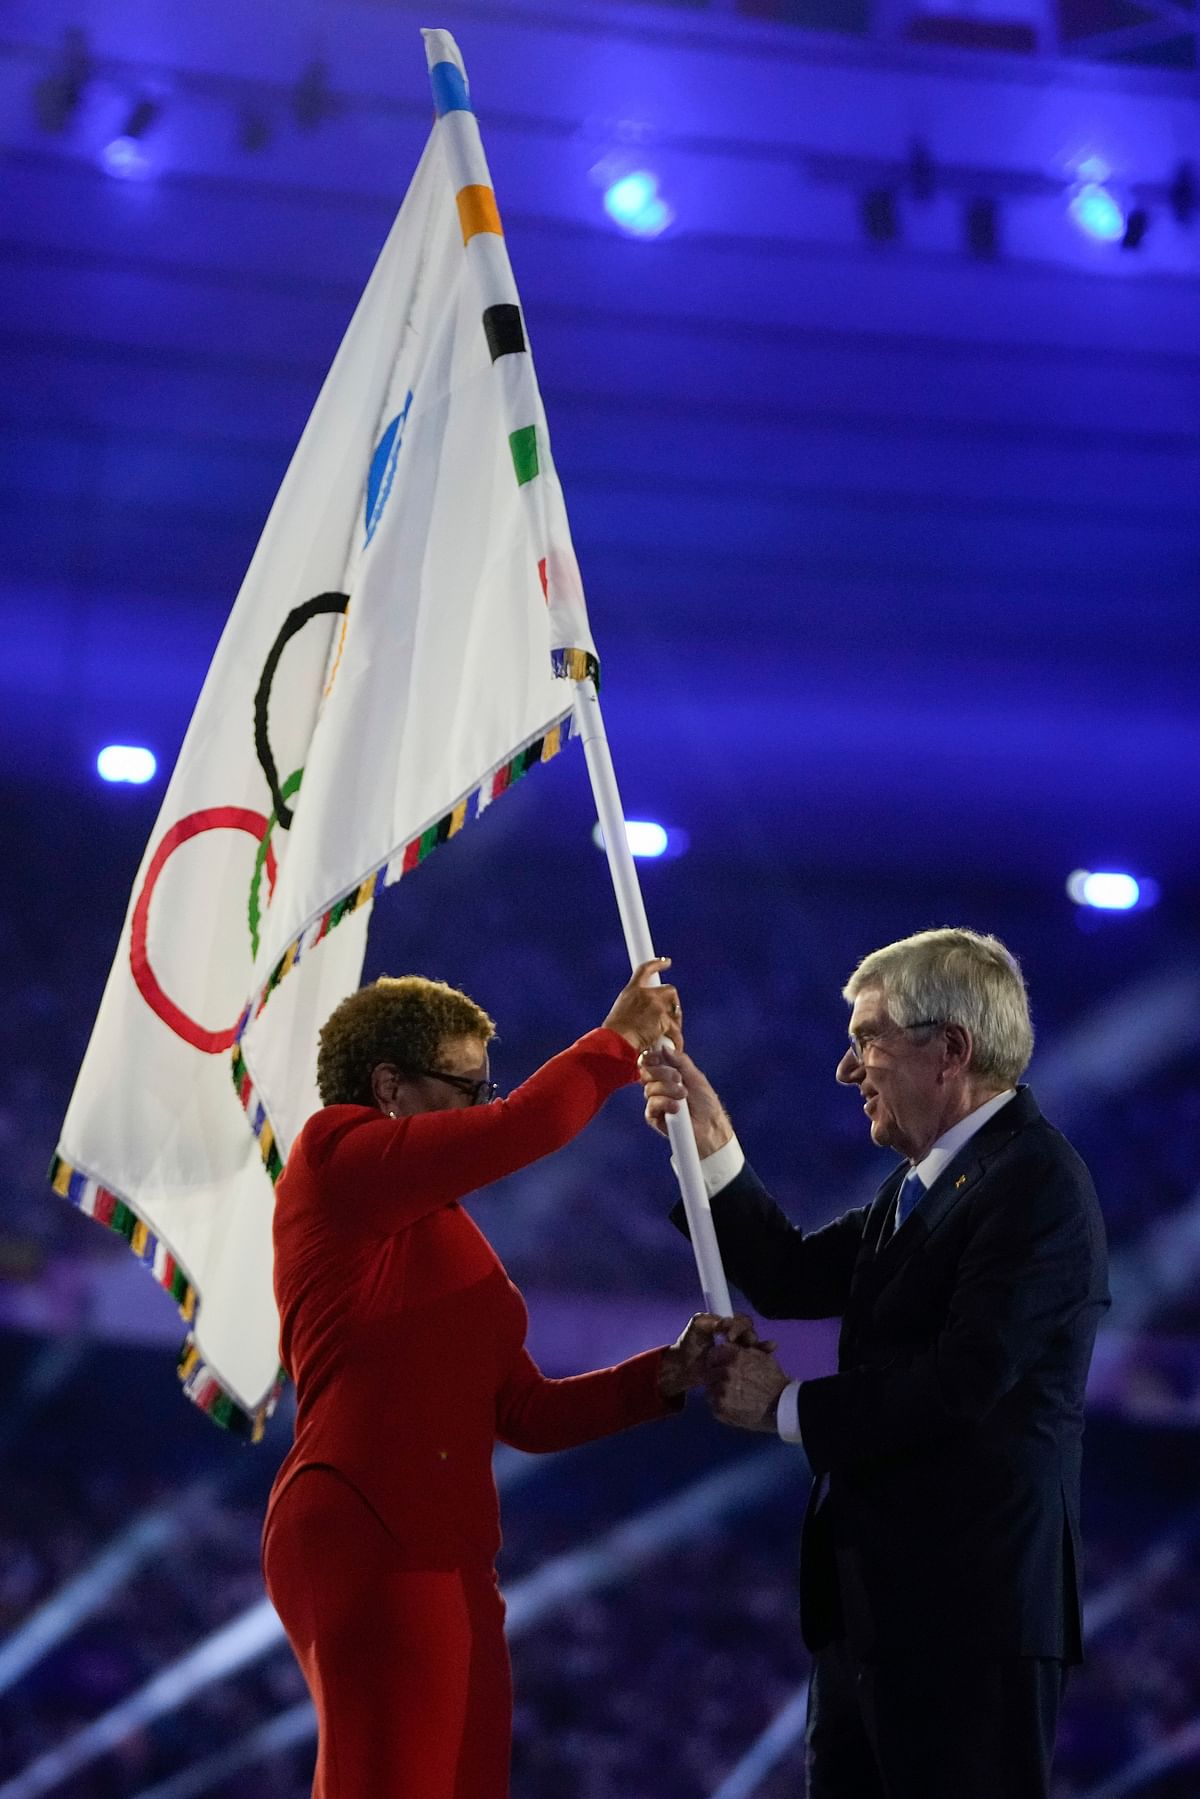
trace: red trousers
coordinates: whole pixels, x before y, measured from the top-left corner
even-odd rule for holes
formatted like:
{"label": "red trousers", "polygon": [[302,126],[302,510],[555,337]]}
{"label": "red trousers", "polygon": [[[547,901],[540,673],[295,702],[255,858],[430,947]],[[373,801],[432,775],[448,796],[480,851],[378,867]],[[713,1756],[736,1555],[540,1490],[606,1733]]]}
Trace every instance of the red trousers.
{"label": "red trousers", "polygon": [[329,1468],[305,1468],[274,1502],[263,1549],[267,1587],[309,1686],[318,1715],[319,1739],[313,1799],[504,1799],[508,1793],[512,1718],[511,1674],[503,1630],[504,1609],[491,1564],[430,1571],[414,1565],[356,1489]]}

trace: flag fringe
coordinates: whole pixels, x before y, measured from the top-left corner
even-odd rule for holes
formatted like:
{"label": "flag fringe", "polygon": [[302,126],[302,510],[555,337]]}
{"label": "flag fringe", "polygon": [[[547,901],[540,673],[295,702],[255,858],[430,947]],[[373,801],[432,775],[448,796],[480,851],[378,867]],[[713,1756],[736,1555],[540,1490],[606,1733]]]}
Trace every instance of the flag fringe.
{"label": "flag fringe", "polygon": [[178,1357],[177,1372],[186,1396],[217,1425],[245,1442],[258,1443],[263,1437],[267,1421],[274,1411],[287,1379],[284,1369],[280,1366],[273,1384],[262,1404],[253,1410],[243,1407],[221,1383],[209,1364],[205,1362],[190,1332]]}
{"label": "flag fringe", "polygon": [[552,650],[551,660],[555,676],[580,681],[590,678],[598,692],[600,685],[600,670],[598,658],[591,652],[576,648]]}
{"label": "flag fringe", "polygon": [[[445,814],[430,823],[305,926],[280,957],[243,1012],[235,1031],[233,1080],[273,1182],[283,1168],[270,1123],[251,1083],[239,1046],[249,1026],[263,1011],[273,991],[300,960],[346,917],[415,868],[443,843],[458,834],[466,822],[479,815],[535,765],[551,760],[572,736],[573,719],[569,712],[545,732],[531,739],[469,789]],[[583,679],[596,658],[581,650],[555,650],[555,672]]]}
{"label": "flag fringe", "polygon": [[197,1294],[185,1271],[165,1244],[138,1216],[128,1202],[93,1178],[72,1166],[60,1153],[56,1153],[50,1164],[49,1177],[53,1189],[83,1212],[125,1239],[131,1251],[175,1301],[182,1319],[190,1325],[195,1315]]}
{"label": "flag fringe", "polygon": [[[183,1267],[159,1236],[141,1219],[129,1202],[94,1178],[74,1167],[61,1153],[53,1155],[48,1176],[54,1191],[124,1240],[139,1262],[174,1299],[182,1319],[190,1326],[194,1321],[200,1297]],[[201,1356],[190,1328],[178,1358],[178,1374],[188,1398],[223,1428],[243,1440],[258,1442],[276,1405],[286,1377],[281,1368],[271,1389],[259,1408],[247,1409],[226,1390]]]}

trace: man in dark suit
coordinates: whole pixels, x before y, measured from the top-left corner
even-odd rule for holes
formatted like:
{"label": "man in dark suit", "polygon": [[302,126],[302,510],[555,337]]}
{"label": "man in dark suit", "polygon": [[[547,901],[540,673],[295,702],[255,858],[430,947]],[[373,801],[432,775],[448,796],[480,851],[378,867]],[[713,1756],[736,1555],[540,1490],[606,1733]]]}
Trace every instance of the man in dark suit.
{"label": "man in dark suit", "polygon": [[793,1382],[770,1353],[733,1342],[713,1352],[709,1387],[717,1417],[740,1428],[771,1430],[804,1446],[814,1477],[801,1543],[801,1625],[814,1659],[806,1742],[809,1799],[1045,1799],[1065,1668],[1081,1659],[1079,1498],[1084,1389],[1098,1322],[1108,1302],[1104,1230],[1089,1171],[1019,1082],[1033,1045],[1024,981],[1015,960],[995,938],[942,929],[900,941],[865,958],[843,991],[853,1010],[837,1080],[860,1093],[873,1141],[902,1155],[871,1204],[810,1233],[791,1225],[750,1168],[715,1091],[688,1057],[648,1053],[643,1062],[647,1119],[658,1128],[687,1100],[695,1125],[722,1253],[731,1278],[766,1318],[842,1317],[837,1374]]}

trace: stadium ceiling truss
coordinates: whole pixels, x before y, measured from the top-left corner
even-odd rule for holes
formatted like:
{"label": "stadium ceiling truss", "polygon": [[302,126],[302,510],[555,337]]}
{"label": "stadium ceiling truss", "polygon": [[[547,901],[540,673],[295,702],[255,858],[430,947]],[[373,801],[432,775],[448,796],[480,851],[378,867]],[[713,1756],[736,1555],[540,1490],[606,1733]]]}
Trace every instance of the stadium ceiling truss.
{"label": "stadium ceiling truss", "polygon": [[[787,25],[811,33],[868,43],[879,49],[931,48],[1024,55],[1043,60],[1070,60],[1182,70],[1200,70],[1200,0],[641,0],[641,8],[663,14],[669,10],[676,20],[757,21]],[[604,0],[593,0],[599,11]]]}

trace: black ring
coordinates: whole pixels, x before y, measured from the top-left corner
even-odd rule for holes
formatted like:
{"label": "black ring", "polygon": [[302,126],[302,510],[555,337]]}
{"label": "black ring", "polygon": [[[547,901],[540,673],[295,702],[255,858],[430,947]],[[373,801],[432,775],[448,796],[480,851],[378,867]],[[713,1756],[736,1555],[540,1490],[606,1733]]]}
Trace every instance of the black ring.
{"label": "black ring", "polygon": [[349,594],[331,591],[318,595],[294,608],[287,616],[265,661],[255,698],[254,715],[254,738],[257,757],[268,784],[277,822],[282,829],[289,830],[293,815],[283,795],[268,737],[268,712],[271,689],[281,656],[289,641],[315,617],[330,614],[345,614],[349,601]]}

